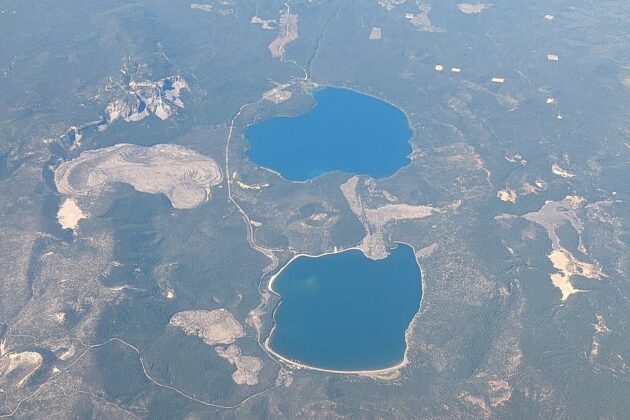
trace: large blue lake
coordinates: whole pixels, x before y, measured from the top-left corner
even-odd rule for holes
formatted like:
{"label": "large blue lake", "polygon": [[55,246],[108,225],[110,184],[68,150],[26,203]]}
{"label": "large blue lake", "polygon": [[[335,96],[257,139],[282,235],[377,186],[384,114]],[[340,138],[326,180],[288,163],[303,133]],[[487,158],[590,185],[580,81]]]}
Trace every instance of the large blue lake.
{"label": "large blue lake", "polygon": [[289,117],[275,117],[250,126],[244,134],[250,145],[247,155],[254,163],[278,172],[287,179],[295,181],[304,181],[332,171],[341,171],[379,178],[391,175],[410,162],[408,157],[412,151],[410,143],[411,132],[406,115],[398,108],[379,99],[342,88],[324,88],[314,93],[315,106],[305,114]]}
{"label": "large blue lake", "polygon": [[399,244],[386,259],[370,260],[359,250],[351,250],[319,257],[299,256],[283,269],[272,284],[272,289],[280,295],[282,300],[275,314],[275,326],[270,341],[271,348],[281,356],[309,366],[326,369],[347,371],[384,369],[397,365],[403,360],[406,348],[405,332],[419,308],[422,294],[421,275],[413,250],[410,246]]}

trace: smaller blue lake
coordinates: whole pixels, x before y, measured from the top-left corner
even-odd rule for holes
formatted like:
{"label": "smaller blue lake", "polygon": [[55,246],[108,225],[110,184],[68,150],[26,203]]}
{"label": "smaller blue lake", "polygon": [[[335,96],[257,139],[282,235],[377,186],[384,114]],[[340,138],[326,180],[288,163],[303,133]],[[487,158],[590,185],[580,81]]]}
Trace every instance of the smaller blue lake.
{"label": "smaller blue lake", "polygon": [[305,114],[289,117],[275,117],[250,126],[244,134],[250,145],[247,155],[254,163],[278,172],[287,179],[295,181],[304,181],[332,171],[340,171],[380,178],[391,175],[410,162],[408,156],[413,151],[410,144],[411,132],[406,115],[398,108],[379,99],[342,88],[324,88],[314,93],[315,106]]}
{"label": "smaller blue lake", "polygon": [[403,361],[406,348],[405,332],[419,308],[422,294],[421,275],[413,250],[410,246],[399,244],[386,259],[370,260],[360,250],[351,250],[319,257],[301,256],[295,259],[281,271],[272,284],[273,290],[280,295],[282,300],[274,316],[275,326],[269,344],[274,351],[283,357],[313,367],[341,371],[375,370],[392,367]]}

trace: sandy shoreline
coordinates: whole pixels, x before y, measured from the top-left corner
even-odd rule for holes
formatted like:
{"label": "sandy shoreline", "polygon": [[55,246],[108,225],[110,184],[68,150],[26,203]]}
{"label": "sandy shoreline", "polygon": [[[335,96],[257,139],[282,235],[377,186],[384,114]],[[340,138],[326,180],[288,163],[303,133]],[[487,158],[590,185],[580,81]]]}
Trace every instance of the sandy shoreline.
{"label": "sandy shoreline", "polygon": [[280,303],[276,307],[273,312],[272,317],[274,324],[269,334],[262,344],[265,351],[271,356],[280,361],[299,369],[305,369],[323,372],[364,376],[382,379],[393,379],[397,377],[400,369],[406,366],[409,362],[408,354],[410,348],[409,343],[412,336],[412,330],[417,318],[421,311],[424,294],[424,271],[420,265],[416,256],[416,251],[413,245],[400,241],[396,241],[396,244],[408,245],[413,251],[415,260],[421,274],[421,288],[422,292],[419,304],[418,310],[411,320],[405,332],[405,349],[402,361],[395,365],[390,367],[378,369],[354,370],[347,370],[329,369],[313,366],[290,359],[274,351],[270,343],[276,327],[275,313],[282,303],[282,296],[273,289],[273,284],[276,279],[291,262],[300,257],[318,258],[329,255],[337,254],[352,250],[358,250],[362,252],[364,256],[368,257],[362,249],[356,246],[340,250],[314,255],[300,253],[295,255],[275,274],[270,279],[267,285],[267,289],[281,299]]}

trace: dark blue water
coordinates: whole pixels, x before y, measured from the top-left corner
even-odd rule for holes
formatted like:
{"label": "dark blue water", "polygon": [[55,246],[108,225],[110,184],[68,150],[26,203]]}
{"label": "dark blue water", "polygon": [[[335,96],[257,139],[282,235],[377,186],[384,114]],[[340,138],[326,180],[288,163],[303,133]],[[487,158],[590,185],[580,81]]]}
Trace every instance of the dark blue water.
{"label": "dark blue water", "polygon": [[422,293],[421,275],[413,250],[410,246],[399,244],[386,259],[374,261],[365,257],[361,251],[352,250],[320,257],[297,257],[278,276],[271,287],[282,296],[282,301],[275,314],[275,327],[270,343],[273,350],[284,357],[310,366],[327,369],[348,371],[381,369],[394,366],[403,360],[406,347],[405,332],[419,308]]}
{"label": "dark blue water", "polygon": [[346,89],[336,88],[325,88],[314,93],[316,105],[305,114],[291,117],[276,117],[251,126],[246,131],[245,135],[250,144],[247,156],[256,164],[275,170],[289,180],[304,181],[332,171],[341,171],[379,178],[391,175],[410,162],[408,155],[413,151],[409,142],[411,133],[406,116],[401,110],[381,100]]}

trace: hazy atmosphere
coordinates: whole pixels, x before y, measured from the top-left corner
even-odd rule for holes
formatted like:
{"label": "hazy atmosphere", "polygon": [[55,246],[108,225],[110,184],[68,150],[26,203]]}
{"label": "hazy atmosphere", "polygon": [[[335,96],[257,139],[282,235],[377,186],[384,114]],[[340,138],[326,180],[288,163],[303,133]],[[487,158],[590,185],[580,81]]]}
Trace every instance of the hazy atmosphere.
{"label": "hazy atmosphere", "polygon": [[0,0],[0,418],[33,419],[483,419],[626,419],[630,408],[630,1],[585,0],[472,2],[424,0],[205,0],[56,1]]}

